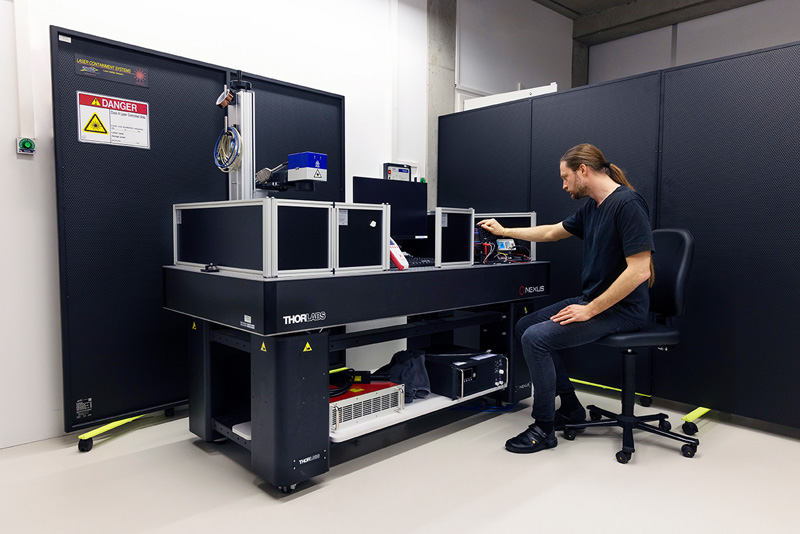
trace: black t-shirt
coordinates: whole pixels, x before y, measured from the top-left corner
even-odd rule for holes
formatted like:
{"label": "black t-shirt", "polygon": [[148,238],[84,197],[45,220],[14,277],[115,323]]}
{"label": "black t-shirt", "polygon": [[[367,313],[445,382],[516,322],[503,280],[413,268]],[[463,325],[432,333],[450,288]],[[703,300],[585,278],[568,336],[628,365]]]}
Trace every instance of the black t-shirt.
{"label": "black t-shirt", "polygon": [[[589,198],[577,212],[562,222],[567,231],[583,240],[582,290],[585,299],[591,301],[604,292],[619,276],[627,266],[626,257],[646,251],[654,251],[654,247],[647,205],[642,196],[625,186],[620,186],[614,191],[598,206],[594,199]],[[614,306],[610,310],[628,319],[640,323],[646,322],[649,305],[649,293],[646,281]]]}

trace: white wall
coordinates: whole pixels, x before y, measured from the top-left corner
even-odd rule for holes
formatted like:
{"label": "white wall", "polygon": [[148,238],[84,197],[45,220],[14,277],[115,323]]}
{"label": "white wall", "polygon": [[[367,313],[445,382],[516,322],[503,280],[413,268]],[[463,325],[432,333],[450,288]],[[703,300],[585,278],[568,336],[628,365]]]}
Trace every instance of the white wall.
{"label": "white wall", "polygon": [[456,86],[466,91],[473,90],[478,95],[503,93],[523,88],[543,86],[555,82],[562,88],[571,88],[572,34],[572,20],[529,0],[457,0],[457,39]]}
{"label": "white wall", "polygon": [[680,24],[678,29],[676,66],[724,56],[800,41],[800,3],[796,0],[763,0],[765,1]]}
{"label": "white wall", "polygon": [[[405,0],[399,2],[396,29],[396,67],[393,71],[395,82],[393,109],[393,146],[391,158],[384,161],[398,163],[417,164],[418,176],[425,176],[427,150],[426,146],[427,112],[426,98],[427,84],[427,0]],[[383,173],[382,162],[378,170]]]}
{"label": "white wall", "polygon": [[34,88],[42,104],[38,106],[37,155],[33,158],[16,155],[14,147],[19,128],[16,54],[14,20],[15,5],[7,0],[0,2],[0,68],[4,74],[0,79],[0,92],[6,101],[0,112],[0,182],[3,190],[0,198],[0,354],[0,416],[4,422],[0,435],[0,447],[56,435],[61,431],[61,369],[56,226],[54,168],[49,90],[49,67],[44,64],[33,68],[32,77],[40,85]]}
{"label": "white wall", "polygon": [[[3,191],[0,197],[0,373],[0,448],[63,434],[59,280],[50,69],[49,25],[53,25],[217,65],[231,67],[345,96],[346,152],[346,175],[374,175],[393,155],[424,164],[426,47],[426,0],[241,0],[226,7],[242,11],[220,13],[221,3],[215,0],[140,0],[133,2],[93,2],[86,0],[0,0],[0,91],[6,104],[0,107],[0,163]],[[24,44],[30,47],[30,70],[37,154],[32,158],[15,155],[14,142],[18,132],[15,8],[28,11],[28,22],[17,20],[30,35]],[[396,44],[389,29],[401,28],[408,40]],[[225,43],[228,28],[235,28],[237,42]],[[403,74],[395,84],[396,69],[401,67]]]}
{"label": "white wall", "polygon": [[[800,40],[800,3],[796,0],[765,0],[760,2],[683,23],[677,25],[676,41],[672,44],[672,28],[665,28],[590,47],[589,66],[589,83],[595,83],[655,70],[692,63],[789,43]],[[670,62],[673,45],[675,49],[674,65]]]}
{"label": "white wall", "polygon": [[589,47],[589,67],[588,80],[590,84],[608,80],[621,78],[632,75],[671,67],[672,43],[672,27],[667,27]]}

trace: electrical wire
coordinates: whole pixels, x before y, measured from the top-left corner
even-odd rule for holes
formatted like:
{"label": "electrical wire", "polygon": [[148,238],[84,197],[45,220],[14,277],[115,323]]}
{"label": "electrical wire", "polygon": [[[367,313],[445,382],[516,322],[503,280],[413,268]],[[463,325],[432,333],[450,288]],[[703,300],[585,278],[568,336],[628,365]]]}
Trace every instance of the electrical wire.
{"label": "electrical wire", "polygon": [[235,127],[228,126],[226,120],[226,125],[221,132],[216,142],[214,149],[214,160],[217,167],[224,172],[229,172],[235,168],[240,161],[242,147],[240,134]]}
{"label": "electrical wire", "polygon": [[342,395],[352,387],[355,379],[355,370],[348,368],[344,369],[340,369],[330,372],[330,384],[329,397],[336,397]]}
{"label": "electrical wire", "polygon": [[483,261],[483,264],[486,264],[489,259],[491,258],[493,253],[494,253],[496,246],[494,242],[490,242],[492,243],[489,243],[490,247],[490,251],[486,254],[486,256]]}

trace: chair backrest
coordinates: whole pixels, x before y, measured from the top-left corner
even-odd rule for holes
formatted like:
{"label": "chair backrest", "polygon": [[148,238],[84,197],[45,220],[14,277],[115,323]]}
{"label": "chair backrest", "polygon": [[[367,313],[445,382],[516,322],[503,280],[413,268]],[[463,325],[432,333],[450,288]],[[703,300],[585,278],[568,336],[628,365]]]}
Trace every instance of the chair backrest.
{"label": "chair backrest", "polygon": [[683,314],[684,309],[686,290],[693,253],[693,235],[686,229],[660,229],[653,231],[653,238],[656,252],[652,255],[655,272],[655,283],[650,289],[650,311],[656,314],[667,317],[678,317]]}

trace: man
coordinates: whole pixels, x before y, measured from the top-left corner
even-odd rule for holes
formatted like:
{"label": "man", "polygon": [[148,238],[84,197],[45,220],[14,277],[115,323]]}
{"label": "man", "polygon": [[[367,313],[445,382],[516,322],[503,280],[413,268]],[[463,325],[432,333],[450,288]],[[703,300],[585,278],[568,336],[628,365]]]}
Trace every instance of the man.
{"label": "man", "polygon": [[[494,234],[536,242],[556,241],[575,235],[583,240],[582,295],[564,300],[523,317],[516,325],[517,348],[521,348],[530,372],[533,388],[533,423],[523,432],[506,442],[507,450],[517,453],[531,453],[556,446],[555,429],[563,428],[564,424],[585,421],[585,410],[579,402],[557,351],[593,342],[609,334],[636,331],[646,322],[649,305],[648,280],[652,279],[651,254],[654,249],[647,204],[628,182],[622,170],[607,161],[600,150],[590,144],[581,144],[567,151],[560,160],[560,172],[564,190],[575,200],[589,197],[578,211],[560,223],[526,228],[505,228],[493,219],[479,221],[479,226]],[[562,399],[560,409],[555,409],[556,394]]]}

